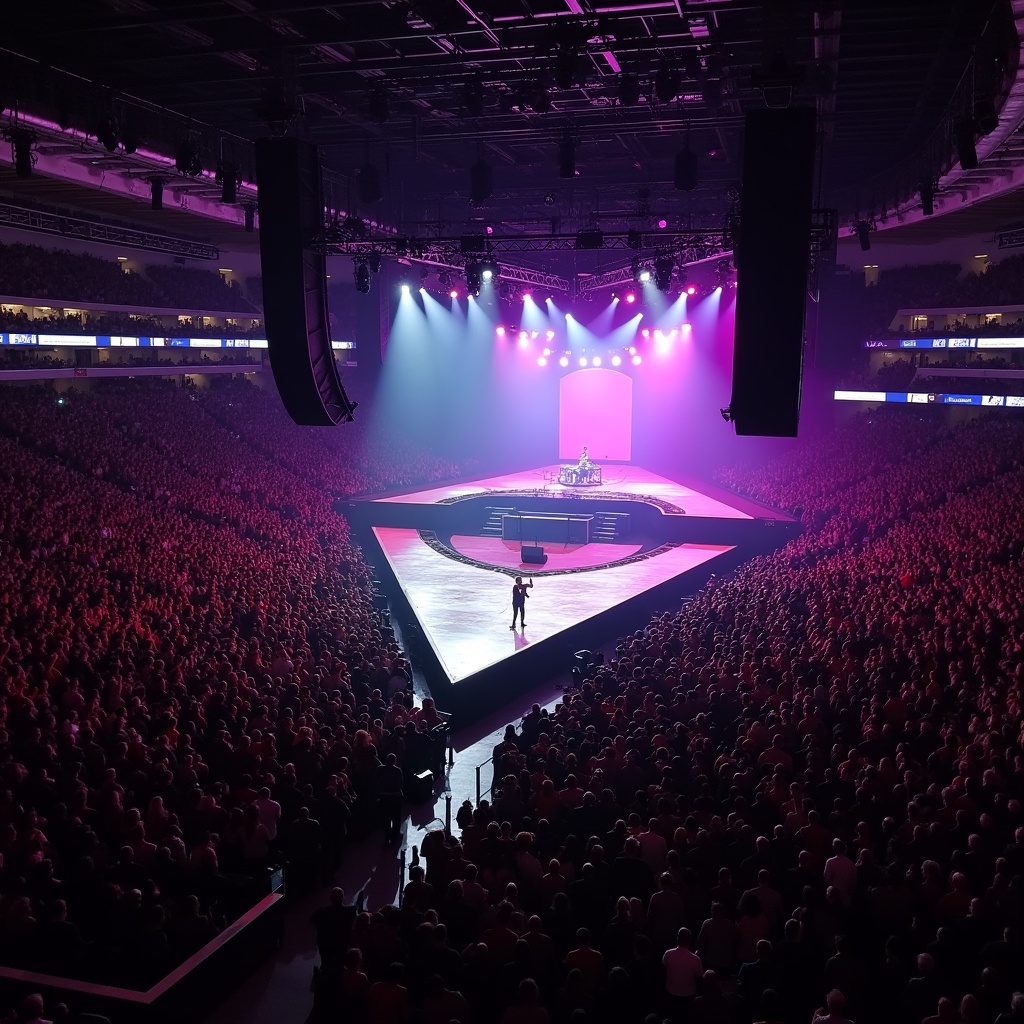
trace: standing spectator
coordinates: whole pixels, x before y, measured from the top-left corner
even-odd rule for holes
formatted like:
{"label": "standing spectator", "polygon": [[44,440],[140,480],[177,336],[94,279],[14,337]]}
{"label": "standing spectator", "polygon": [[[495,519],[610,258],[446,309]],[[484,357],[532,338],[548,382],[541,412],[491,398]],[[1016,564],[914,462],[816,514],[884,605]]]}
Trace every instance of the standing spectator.
{"label": "standing spectator", "polygon": [[376,781],[381,820],[384,830],[384,845],[396,845],[399,841],[400,837],[404,781],[404,776],[395,753],[388,753],[384,763],[377,768]]}
{"label": "standing spectator", "polygon": [[688,928],[680,928],[677,933],[675,947],[666,951],[662,957],[665,974],[666,1007],[674,1019],[686,1020],[691,1006],[699,991],[702,977],[704,973],[701,958],[690,949],[692,937]]}

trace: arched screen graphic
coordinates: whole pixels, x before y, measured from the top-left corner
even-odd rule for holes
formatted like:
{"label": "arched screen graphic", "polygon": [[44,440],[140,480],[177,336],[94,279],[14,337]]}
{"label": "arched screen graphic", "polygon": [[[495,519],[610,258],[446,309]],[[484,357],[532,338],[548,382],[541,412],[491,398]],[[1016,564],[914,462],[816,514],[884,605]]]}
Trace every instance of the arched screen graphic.
{"label": "arched screen graphic", "polygon": [[633,381],[628,375],[614,370],[589,367],[566,375],[560,379],[559,412],[559,460],[577,460],[584,445],[588,446],[590,458],[595,461],[629,461],[631,457],[632,403]]}

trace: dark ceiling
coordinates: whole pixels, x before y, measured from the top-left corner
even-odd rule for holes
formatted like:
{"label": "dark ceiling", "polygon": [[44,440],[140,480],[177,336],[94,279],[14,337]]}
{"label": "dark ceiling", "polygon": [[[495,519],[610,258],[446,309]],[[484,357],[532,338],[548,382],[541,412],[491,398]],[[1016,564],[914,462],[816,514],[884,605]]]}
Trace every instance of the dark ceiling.
{"label": "dark ceiling", "polygon": [[[737,178],[743,112],[784,98],[790,80],[795,103],[817,105],[823,133],[823,205],[836,192],[917,152],[939,124],[991,13],[1008,10],[1007,0],[818,0],[652,0],[645,2],[570,0],[347,0],[337,3],[273,0],[75,0],[56,20],[46,4],[14,3],[6,12],[2,46],[112,89],[60,89],[7,73],[1,87],[24,106],[49,105],[49,115],[89,125],[107,105],[124,110],[123,93],[194,119],[206,162],[217,161],[219,131],[250,139],[275,131],[297,132],[316,141],[347,192],[336,205],[410,229],[431,223],[454,229],[474,220],[492,220],[510,230],[545,229],[556,216],[562,229],[605,218],[663,217],[695,226],[719,223]],[[673,158],[687,140],[699,159],[699,186],[691,193],[673,188]],[[368,160],[381,169],[386,197],[373,207],[359,203],[354,174]],[[494,168],[494,196],[484,204],[470,204],[468,167],[482,157]],[[567,132],[576,144],[576,175],[559,176],[558,149]],[[155,113],[137,125],[140,135],[165,133]],[[153,138],[149,145],[174,146],[175,139]],[[763,80],[777,89],[763,94]]]}

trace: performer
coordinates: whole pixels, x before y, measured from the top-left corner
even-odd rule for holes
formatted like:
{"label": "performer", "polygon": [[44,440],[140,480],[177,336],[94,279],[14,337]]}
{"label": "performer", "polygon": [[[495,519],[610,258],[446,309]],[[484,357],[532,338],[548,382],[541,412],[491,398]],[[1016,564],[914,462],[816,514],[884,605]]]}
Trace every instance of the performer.
{"label": "performer", "polygon": [[515,630],[517,615],[520,620],[522,628],[525,628],[525,601],[530,595],[526,592],[534,586],[531,576],[529,583],[524,584],[522,577],[516,576],[512,594],[513,623],[510,627],[511,630]]}
{"label": "performer", "polygon": [[584,445],[580,456],[576,473],[576,483],[587,484],[590,482],[592,469],[594,465],[589,458],[588,450],[588,446]]}

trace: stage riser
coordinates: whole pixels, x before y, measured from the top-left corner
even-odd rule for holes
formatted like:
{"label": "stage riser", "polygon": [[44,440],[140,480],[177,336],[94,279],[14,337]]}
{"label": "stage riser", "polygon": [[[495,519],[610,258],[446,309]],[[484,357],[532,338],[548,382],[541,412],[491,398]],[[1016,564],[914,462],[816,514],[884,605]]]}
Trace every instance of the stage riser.
{"label": "stage riser", "polygon": [[[790,521],[766,519],[725,519],[664,514],[658,507],[639,501],[587,501],[572,501],[571,514],[624,513],[631,515],[631,533],[633,537],[649,537],[653,546],[664,542],[729,544],[755,547],[758,553],[762,550],[772,550],[801,533],[800,524]],[[351,520],[359,524],[431,530],[441,538],[457,535],[479,536],[486,516],[485,508],[499,503],[499,495],[488,495],[445,505],[386,503],[355,503],[341,509]],[[528,497],[521,499],[519,507],[524,510],[568,513],[565,500]],[[511,498],[500,498],[500,504],[511,504]]]}

